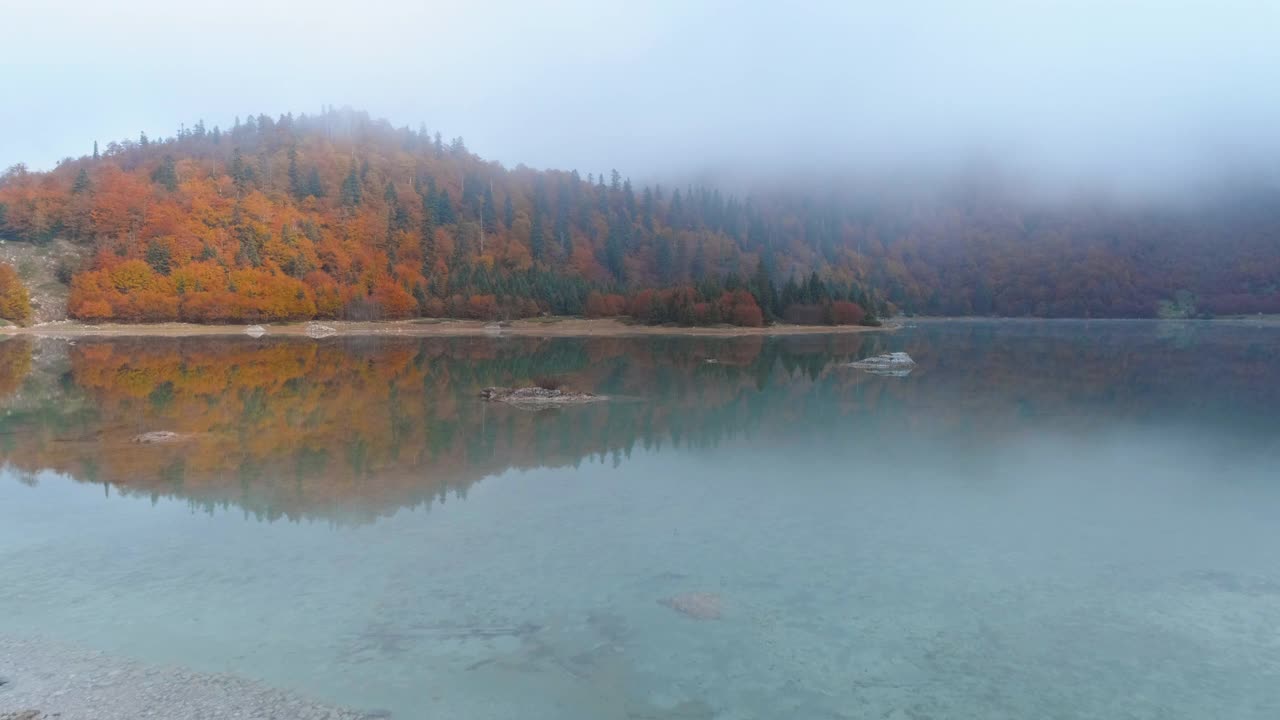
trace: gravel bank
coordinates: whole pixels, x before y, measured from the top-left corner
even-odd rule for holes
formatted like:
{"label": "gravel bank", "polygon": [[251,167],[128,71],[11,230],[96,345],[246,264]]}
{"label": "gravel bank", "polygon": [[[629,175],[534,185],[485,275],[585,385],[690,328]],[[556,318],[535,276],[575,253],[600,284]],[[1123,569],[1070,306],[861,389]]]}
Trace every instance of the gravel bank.
{"label": "gravel bank", "polygon": [[182,669],[151,666],[60,644],[0,637],[0,720],[138,720],[145,717],[167,720],[209,720],[227,718],[295,720],[364,720],[377,717],[389,717],[389,713],[361,713],[309,702],[290,694],[230,675],[198,673]]}

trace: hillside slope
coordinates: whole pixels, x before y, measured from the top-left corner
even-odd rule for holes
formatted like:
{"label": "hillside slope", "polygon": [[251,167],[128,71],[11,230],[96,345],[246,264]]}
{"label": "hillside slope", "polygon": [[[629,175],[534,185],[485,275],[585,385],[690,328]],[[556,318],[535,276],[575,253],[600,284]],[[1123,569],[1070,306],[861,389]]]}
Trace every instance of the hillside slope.
{"label": "hillside slope", "polygon": [[43,323],[66,319],[70,280],[74,270],[83,264],[85,248],[62,240],[39,245],[28,243],[0,241],[0,262],[14,267],[29,292],[33,323]]}
{"label": "hillside slope", "polygon": [[969,186],[916,193],[854,192],[844,188],[799,188],[737,199],[712,188],[635,187],[620,175],[506,168],[472,155],[460,139],[445,144],[439,134],[397,128],[352,111],[330,111],[317,116],[253,117],[227,131],[198,124],[173,138],[110,143],[92,156],[66,160],[48,174],[13,167],[0,178],[0,238],[40,245],[64,238],[86,256],[71,282],[69,313],[86,320],[222,322],[329,317],[364,319],[418,316],[521,317],[544,313],[606,315],[626,313],[652,321],[759,323],[775,317],[800,322],[859,322],[868,313],[891,311],[957,315],[1132,317],[1280,311],[1280,193],[1264,186],[1188,208],[1123,206],[1104,203],[1037,204]]}

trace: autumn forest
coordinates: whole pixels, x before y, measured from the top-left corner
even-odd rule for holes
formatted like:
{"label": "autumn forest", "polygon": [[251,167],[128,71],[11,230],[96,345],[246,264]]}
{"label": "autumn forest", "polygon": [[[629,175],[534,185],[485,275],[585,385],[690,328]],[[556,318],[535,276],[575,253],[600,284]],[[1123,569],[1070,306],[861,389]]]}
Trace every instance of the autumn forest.
{"label": "autumn forest", "polygon": [[[14,165],[0,179],[0,239],[38,245],[64,238],[82,249],[80,264],[59,269],[59,279],[69,285],[68,315],[86,321],[226,323],[333,318],[362,320],[449,316],[491,320],[549,315],[622,316],[652,324],[872,324],[887,314],[1071,317],[1183,317],[1280,312],[1280,197],[1262,184],[1177,206],[1124,204],[1102,200],[1033,202],[975,184],[919,193],[807,187],[739,195],[709,186],[637,185],[615,170],[586,173],[506,167],[473,155],[460,138],[447,141],[437,132],[396,127],[351,110],[327,110],[317,115],[247,117],[228,129],[197,124],[169,138],[111,142],[45,173]],[[31,317],[20,277],[0,264],[0,317],[23,324]]]}

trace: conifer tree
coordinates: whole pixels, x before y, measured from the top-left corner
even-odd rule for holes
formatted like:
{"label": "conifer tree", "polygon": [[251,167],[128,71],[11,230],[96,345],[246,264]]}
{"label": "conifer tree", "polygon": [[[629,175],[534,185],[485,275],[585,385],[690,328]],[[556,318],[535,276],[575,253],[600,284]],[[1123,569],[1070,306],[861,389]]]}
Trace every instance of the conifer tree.
{"label": "conifer tree", "polygon": [[91,184],[87,170],[82,167],[78,172],[72,187],[72,194],[79,195],[88,192]]}
{"label": "conifer tree", "polygon": [[312,197],[319,198],[325,197],[327,193],[321,180],[318,169],[313,167],[310,172],[305,187],[305,194]]}
{"label": "conifer tree", "polygon": [[349,207],[355,207],[360,205],[362,201],[362,186],[354,158],[353,158],[350,164],[349,172],[343,182],[341,189],[341,201],[344,206]]}
{"label": "conifer tree", "polygon": [[156,167],[151,176],[152,181],[172,192],[177,190],[178,179],[176,169],[176,164],[174,158],[169,155],[165,155],[162,159],[160,165]]}
{"label": "conifer tree", "polygon": [[290,188],[290,192],[296,200],[302,199],[307,195],[306,190],[297,161],[298,156],[296,146],[291,146],[288,153],[288,175]]}
{"label": "conifer tree", "polygon": [[497,217],[496,206],[492,190],[492,186],[488,185],[485,189],[481,217],[486,228],[497,229]]}

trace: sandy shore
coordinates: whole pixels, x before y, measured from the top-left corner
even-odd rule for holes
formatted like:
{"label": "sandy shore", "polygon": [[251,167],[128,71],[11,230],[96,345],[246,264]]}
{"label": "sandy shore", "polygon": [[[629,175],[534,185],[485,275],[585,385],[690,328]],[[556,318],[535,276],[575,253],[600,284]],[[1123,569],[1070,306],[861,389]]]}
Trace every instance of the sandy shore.
{"label": "sandy shore", "polygon": [[[720,336],[825,334],[870,332],[895,329],[890,325],[880,328],[856,326],[805,326],[781,324],[759,328],[729,326],[697,327],[634,325],[611,319],[553,318],[515,321],[501,325],[471,320],[416,320],[375,322],[323,321],[317,323],[335,330],[337,335],[482,336],[506,335],[542,337],[664,335]],[[179,323],[135,324],[86,324],[74,322],[56,322],[24,328],[0,326],[0,334],[48,337],[135,336],[194,336],[245,335],[248,325],[206,325]],[[308,323],[262,324],[267,336],[307,336]]]}
{"label": "sandy shore", "polygon": [[362,720],[390,716],[386,712],[369,714],[319,704],[230,675],[198,673],[182,669],[150,666],[74,647],[31,640],[0,638],[0,720],[136,720],[143,717],[170,720],[192,720],[210,718],[271,718],[281,720]]}

